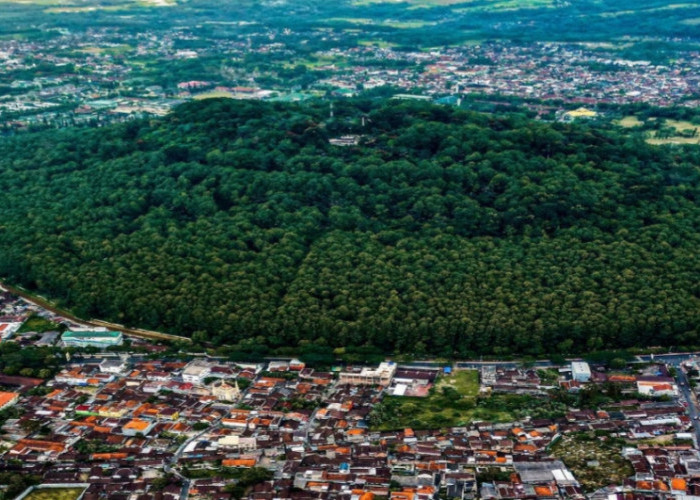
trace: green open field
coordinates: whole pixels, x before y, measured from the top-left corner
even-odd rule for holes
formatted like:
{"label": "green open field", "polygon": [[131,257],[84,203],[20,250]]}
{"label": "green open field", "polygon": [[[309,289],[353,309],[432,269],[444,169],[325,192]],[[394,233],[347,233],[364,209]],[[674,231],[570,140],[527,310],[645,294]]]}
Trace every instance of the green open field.
{"label": "green open field", "polygon": [[700,137],[689,138],[687,137],[681,137],[673,136],[675,137],[662,138],[658,138],[650,137],[646,139],[646,142],[653,145],[680,144],[691,145],[696,145],[700,144]]}
{"label": "green open field", "polygon": [[5,3],[9,3],[44,6],[48,8],[43,12],[50,13],[81,13],[99,10],[112,11],[123,10],[132,6],[152,7],[171,6],[177,5],[177,0],[125,0],[116,4],[113,2],[104,4],[98,1],[94,2],[88,2],[77,0],[0,0],[0,4]]}
{"label": "green open field", "polygon": [[[450,5],[456,4],[465,2],[463,0],[404,0],[408,3],[413,5],[417,7],[430,7]],[[364,5],[380,3],[401,3],[394,0],[357,0],[353,3],[356,5]]]}
{"label": "green open field", "polygon": [[486,5],[482,4],[472,5],[468,5],[472,2],[460,2],[461,5],[453,10],[457,13],[464,13],[480,11],[514,11],[530,9],[551,8],[556,6],[554,0],[492,0]]}
{"label": "green open field", "polygon": [[424,398],[387,396],[375,410],[375,414],[379,419],[374,427],[381,430],[399,429],[409,427],[420,429],[424,428],[463,425],[473,420],[484,419],[492,417],[497,420],[510,420],[510,414],[494,414],[490,412],[483,416],[476,406],[476,398],[479,392],[479,376],[478,371],[473,370],[457,371],[453,375],[440,378],[428,396]]}
{"label": "green open field", "polygon": [[76,50],[76,52],[90,54],[99,55],[103,54],[116,55],[122,55],[127,53],[134,49],[133,47],[127,44],[122,44],[120,45],[101,47],[96,46],[84,47]]}
{"label": "green open field", "polygon": [[366,18],[329,18],[328,22],[343,22],[366,26],[374,25],[391,27],[399,29],[412,29],[435,25],[437,23],[415,19],[417,20],[396,20],[392,19],[384,20],[377,20]]}
{"label": "green open field", "polygon": [[[672,133],[665,137],[657,137],[655,131],[651,130],[646,132],[646,142],[653,145],[680,144],[696,145],[700,144],[700,134],[696,134],[693,138],[685,135],[694,130],[700,129],[700,125],[694,124],[688,121],[665,119],[663,122],[663,128],[675,130],[676,134]],[[614,123],[625,128],[643,127],[647,123],[641,120],[636,116],[630,115],[615,121]]]}
{"label": "green open field", "polygon": [[436,384],[437,391],[445,387],[451,387],[464,397],[472,398],[478,395],[480,385],[479,384],[479,373],[475,370],[455,371],[452,375],[441,377]]}
{"label": "green open field", "polygon": [[615,121],[616,124],[626,128],[630,128],[640,126],[644,124],[639,118],[633,115],[630,115]]}
{"label": "green open field", "polygon": [[195,95],[194,98],[195,100],[199,100],[215,98],[233,98],[233,93],[226,91],[209,91],[205,92]]}
{"label": "green open field", "polygon": [[39,316],[32,316],[28,318],[18,331],[18,333],[33,332],[43,333],[44,332],[59,329],[59,325]]}
{"label": "green open field", "polygon": [[359,45],[368,46],[375,46],[381,48],[392,48],[398,46],[398,44],[381,40],[371,40],[359,40],[358,43]]}
{"label": "green open field", "polygon": [[80,496],[84,489],[85,488],[40,488],[35,490],[26,497],[26,500],[75,500]]}
{"label": "green open field", "polygon": [[602,441],[600,437],[594,436],[564,436],[551,448],[552,454],[563,461],[582,485],[585,491],[592,491],[611,484],[620,484],[625,479],[634,474],[631,464],[620,453],[620,446],[610,441]]}
{"label": "green open field", "polygon": [[676,144],[685,144],[696,145],[700,144],[700,134],[697,134],[693,137],[689,137],[684,134],[700,128],[700,126],[687,121],[683,121],[667,119],[663,122],[665,127],[669,127],[676,130],[677,134],[667,137],[654,137],[653,132],[650,132],[646,142],[653,145]]}

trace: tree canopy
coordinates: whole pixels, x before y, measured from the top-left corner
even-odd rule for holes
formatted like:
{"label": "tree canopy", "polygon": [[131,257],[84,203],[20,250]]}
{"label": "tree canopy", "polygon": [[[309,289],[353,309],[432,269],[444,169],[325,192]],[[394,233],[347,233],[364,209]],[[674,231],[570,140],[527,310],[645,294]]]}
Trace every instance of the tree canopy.
{"label": "tree canopy", "polygon": [[[658,148],[616,129],[583,124],[542,123],[518,114],[489,115],[423,103],[395,101],[337,101],[334,118],[328,118],[328,103],[282,104],[214,99],[184,104],[162,120],[132,122],[94,130],[70,129],[4,138],[0,143],[0,275],[54,297],[80,315],[192,336],[195,340],[265,349],[313,344],[326,347],[371,346],[387,352],[468,356],[480,353],[537,355],[648,345],[698,345],[700,281],[700,210],[698,206],[700,153],[694,148]],[[337,147],[327,139],[349,133],[363,135],[358,146]]]}

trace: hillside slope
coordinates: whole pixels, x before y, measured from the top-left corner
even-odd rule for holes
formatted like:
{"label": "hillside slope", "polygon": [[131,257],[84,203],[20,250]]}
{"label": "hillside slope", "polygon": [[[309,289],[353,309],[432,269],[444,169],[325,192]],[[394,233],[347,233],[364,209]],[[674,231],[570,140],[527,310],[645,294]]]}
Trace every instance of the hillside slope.
{"label": "hillside slope", "polygon": [[[65,130],[0,140],[0,274],[58,299],[81,314],[248,348],[292,346],[311,341],[328,346],[369,345],[388,351],[466,355],[481,353],[536,354],[637,345],[693,345],[698,343],[700,272],[699,152],[695,149],[654,148],[614,130],[601,130],[582,125],[543,124],[515,115],[496,117],[416,103],[338,103],[335,120],[327,120],[327,104],[283,105],[221,100],[187,103],[162,121],[130,123],[97,130]],[[330,145],[327,138],[354,131],[364,133],[362,146],[344,148]]]}

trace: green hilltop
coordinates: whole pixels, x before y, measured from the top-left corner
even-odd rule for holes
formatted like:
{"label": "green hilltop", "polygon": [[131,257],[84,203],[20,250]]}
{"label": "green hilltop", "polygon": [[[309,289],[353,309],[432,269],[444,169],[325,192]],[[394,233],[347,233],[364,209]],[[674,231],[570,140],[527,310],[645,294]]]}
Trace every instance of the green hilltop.
{"label": "green hilltop", "polygon": [[[517,114],[487,115],[423,103],[391,101],[343,101],[336,104],[335,118],[328,119],[328,103],[281,104],[213,99],[185,104],[163,120],[134,122],[98,129],[70,129],[5,138],[0,143],[0,275],[55,298],[81,315],[194,336],[194,340],[231,344],[257,353],[313,344],[323,348],[362,346],[387,352],[447,355],[572,353],[592,349],[656,345],[698,345],[700,282],[700,207],[700,153],[696,147],[654,147],[618,128],[578,124],[546,124]],[[327,140],[350,133],[363,136],[358,146],[336,147]]]}

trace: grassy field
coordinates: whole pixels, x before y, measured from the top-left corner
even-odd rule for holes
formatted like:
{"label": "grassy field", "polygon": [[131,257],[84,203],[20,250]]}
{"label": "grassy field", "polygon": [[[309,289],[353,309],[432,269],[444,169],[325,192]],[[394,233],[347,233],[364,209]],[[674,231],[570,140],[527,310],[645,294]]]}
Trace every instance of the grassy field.
{"label": "grassy field", "polygon": [[663,126],[675,129],[678,134],[667,137],[654,137],[654,133],[650,132],[646,142],[653,145],[676,144],[683,144],[696,145],[700,144],[700,135],[696,134],[696,137],[688,137],[683,134],[700,128],[700,126],[692,124],[691,122],[666,119]]}
{"label": "grassy field", "polygon": [[233,93],[226,91],[209,91],[205,92],[195,95],[194,98],[196,100],[201,100],[215,98],[233,98]]}
{"label": "grassy field", "polygon": [[700,144],[700,137],[691,138],[683,137],[679,137],[657,138],[651,137],[646,139],[647,144],[658,145],[676,144],[681,145],[696,145]]}
{"label": "grassy field", "polygon": [[622,119],[615,121],[616,124],[626,128],[630,128],[640,126],[644,124],[639,118],[633,115],[629,115],[622,118]]}
{"label": "grassy field", "polygon": [[[654,131],[646,131],[646,142],[653,145],[679,144],[696,145],[700,144],[700,134],[693,137],[687,137],[685,134],[696,129],[700,129],[700,125],[694,124],[688,121],[684,121],[665,119],[663,123],[663,128],[674,129],[677,133],[666,137],[656,137]],[[641,121],[637,116],[630,115],[614,122],[616,124],[625,128],[631,128],[644,126],[646,122]]]}
{"label": "grassy field", "polygon": [[26,500],[74,500],[78,498],[85,488],[40,488],[35,490],[26,497]]}
{"label": "grassy field", "polygon": [[44,332],[59,329],[59,325],[46,319],[39,316],[32,316],[24,322],[18,331],[18,333],[33,332],[43,333]]}
{"label": "grassy field", "polygon": [[133,6],[151,7],[172,6],[178,5],[176,0],[123,0],[116,4],[113,2],[104,4],[98,1],[92,2],[87,6],[85,1],[69,0],[0,0],[0,4],[5,3],[14,3],[19,4],[44,6],[48,8],[43,12],[50,13],[74,13],[89,12],[97,10],[103,10],[110,11],[127,9]]}
{"label": "grassy field", "polygon": [[512,422],[529,416],[533,418],[560,418],[566,413],[566,405],[548,396],[540,397],[525,395],[507,394],[479,395],[479,374],[476,370],[457,371],[450,376],[440,378],[426,398],[388,396],[376,407],[371,419],[372,428],[378,430],[394,430],[410,427],[416,429],[435,428],[466,425],[475,421]]}
{"label": "grassy field", "polygon": [[435,22],[431,22],[420,20],[396,20],[392,19],[384,20],[375,20],[367,18],[329,18],[328,22],[342,22],[366,26],[376,25],[379,26],[386,26],[399,29],[414,29],[428,26],[432,26],[436,24]]}
{"label": "grassy field", "polygon": [[450,387],[456,390],[462,397],[473,398],[477,396],[479,391],[479,373],[475,370],[454,371],[453,375],[441,377],[436,385],[437,390],[440,390],[445,387]]}
{"label": "grassy field", "polygon": [[359,40],[357,44],[364,46],[375,46],[381,48],[392,48],[398,45],[395,43],[389,42],[381,40]]}
{"label": "grassy field", "polygon": [[667,119],[665,120],[665,124],[674,128],[678,131],[681,132],[700,128],[700,126],[692,123],[688,121],[683,121]]}
{"label": "grassy field", "polygon": [[462,0],[394,0],[357,0],[353,3],[356,5],[364,5],[380,3],[400,3],[405,2],[417,7],[432,7],[450,5],[456,4],[465,2]]}
{"label": "grassy field", "polygon": [[552,8],[556,7],[554,0],[494,0],[487,5],[479,5],[471,6],[467,5],[454,9],[454,12],[460,13],[464,13],[480,11],[513,11],[531,9]]}
{"label": "grassy field", "polygon": [[105,47],[92,46],[90,47],[84,47],[76,50],[76,52],[90,54],[99,55],[103,54],[116,55],[122,55],[127,53],[133,50],[133,47],[127,44],[118,45]]}
{"label": "grassy field", "polygon": [[565,436],[552,447],[552,454],[564,462],[581,484],[585,491],[593,491],[609,484],[619,484],[628,477],[634,474],[631,464],[621,456],[619,446],[601,440],[597,437],[586,438],[570,436]]}
{"label": "grassy field", "polygon": [[476,370],[457,371],[453,375],[440,378],[428,397],[423,398],[387,396],[377,410],[381,417],[380,423],[372,427],[381,430],[401,429],[408,427],[419,429],[433,427],[444,427],[464,425],[473,420],[493,419],[498,420],[509,420],[511,416],[507,413],[496,413],[476,408],[476,397],[479,391],[479,374]]}

